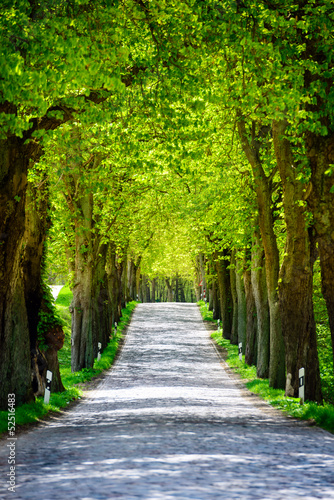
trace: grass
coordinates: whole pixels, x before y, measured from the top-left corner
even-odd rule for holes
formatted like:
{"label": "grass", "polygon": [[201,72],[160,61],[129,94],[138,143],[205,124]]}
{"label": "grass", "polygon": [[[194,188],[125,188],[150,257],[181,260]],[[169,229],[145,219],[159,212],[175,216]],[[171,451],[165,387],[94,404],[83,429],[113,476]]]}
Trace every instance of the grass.
{"label": "grass", "polygon": [[[238,353],[238,346],[230,344],[229,340],[222,338],[222,334],[217,331],[211,335],[214,341],[227,352],[227,363],[243,380],[247,388],[252,392],[258,395],[275,407],[293,417],[304,420],[308,420],[329,431],[334,433],[334,406],[331,404],[333,396],[333,388],[332,381],[333,373],[330,356],[328,354],[328,342],[325,334],[322,330],[323,345],[319,341],[319,357],[322,385],[324,396],[327,394],[330,399],[321,405],[316,403],[307,401],[301,406],[299,398],[284,397],[284,390],[269,388],[269,380],[256,378],[256,367],[247,365],[244,361],[240,361]],[[212,312],[208,311],[204,301],[198,303],[204,321],[213,321],[212,316]]]}
{"label": "grass", "polygon": [[[21,405],[15,409],[15,419],[16,427],[32,423],[37,422],[44,417],[50,412],[59,412],[64,408],[72,401],[81,397],[83,393],[79,385],[85,382],[91,380],[105,370],[109,369],[113,362],[118,348],[119,342],[123,335],[124,328],[130,321],[131,314],[137,303],[133,302],[128,303],[126,308],[122,310],[122,317],[117,328],[117,334],[110,341],[108,345],[103,352],[99,361],[95,360],[93,368],[85,368],[78,372],[71,373],[71,315],[69,311],[69,306],[72,299],[72,291],[67,287],[63,287],[58,296],[56,303],[58,313],[64,324],[65,341],[63,347],[58,353],[62,381],[66,389],[63,393],[51,393],[49,404],[44,404],[44,398],[40,397],[34,402]],[[8,411],[0,411],[0,435],[7,432],[8,426],[7,422],[8,418]]]}

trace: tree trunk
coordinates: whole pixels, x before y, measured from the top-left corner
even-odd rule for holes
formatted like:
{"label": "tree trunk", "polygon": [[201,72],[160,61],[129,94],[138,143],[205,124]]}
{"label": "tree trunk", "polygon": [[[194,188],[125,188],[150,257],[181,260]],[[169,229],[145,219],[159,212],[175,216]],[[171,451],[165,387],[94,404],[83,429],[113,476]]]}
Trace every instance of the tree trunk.
{"label": "tree trunk", "polygon": [[[55,321],[55,311],[52,301],[51,291],[47,293],[43,284],[43,260],[45,256],[45,243],[50,224],[48,217],[48,201],[49,195],[45,177],[41,187],[37,188],[29,184],[27,193],[26,206],[26,219],[24,239],[24,249],[22,259],[23,275],[25,294],[25,300],[27,311],[30,336],[30,347],[32,355],[32,384],[35,397],[44,395],[46,380],[46,370],[49,369],[53,374],[52,381],[53,391],[59,392],[64,390],[60,375],[57,351],[63,346],[64,334],[61,325]],[[46,354],[39,344],[48,346]],[[39,320],[41,311],[43,312],[43,321]],[[38,327],[40,327],[40,336],[38,336]]]}
{"label": "tree trunk", "polygon": [[237,257],[236,262],[236,267],[235,271],[236,281],[236,286],[238,309],[238,343],[242,343],[242,353],[245,354],[246,350],[246,340],[247,318],[247,307],[246,302],[245,287],[243,279],[243,263],[241,259]]}
{"label": "tree trunk", "polygon": [[123,249],[122,255],[123,255],[122,259],[121,274],[120,278],[121,280],[121,291],[122,289],[121,298],[121,308],[125,308],[126,307],[127,287],[127,251]]}
{"label": "tree trunk", "polygon": [[72,344],[71,353],[71,364],[72,372],[78,371],[86,367],[92,367],[94,362],[94,346],[97,342],[96,332],[93,331],[93,306],[92,301],[93,289],[92,262],[82,262],[82,258],[77,258],[75,284],[73,290],[73,298],[70,309],[72,314],[71,343]]}
{"label": "tree trunk", "polygon": [[273,122],[273,138],[276,157],[283,186],[283,195],[284,213],[287,232],[285,253],[279,276],[279,291],[282,325],[285,344],[287,375],[286,395],[298,397],[299,379],[298,370],[304,366],[306,372],[305,379],[305,399],[322,402],[319,366],[316,337],[316,330],[313,309],[313,271],[311,263],[311,256],[309,234],[306,225],[306,208],[303,202],[304,190],[304,185],[296,178],[299,171],[294,164],[291,148],[289,141],[283,137],[286,129],[286,123],[282,122]]}
{"label": "tree trunk", "polygon": [[261,238],[257,229],[256,228],[253,238],[251,268],[251,278],[252,286],[256,308],[257,322],[257,376],[260,378],[268,378],[269,372],[270,340],[270,323],[268,297],[266,282],[266,274],[264,264],[264,251]]}
{"label": "tree trunk", "polygon": [[[72,318],[71,339],[71,367],[73,372],[78,371],[86,367],[92,367],[94,362],[95,344],[97,349],[97,335],[94,329],[93,295],[96,295],[96,291],[93,287],[93,244],[92,239],[93,197],[92,193],[82,190],[74,201],[75,209],[71,206],[74,213],[75,237],[75,269],[73,293],[73,299],[71,305]],[[74,199],[74,192],[70,198]]]}
{"label": "tree trunk", "polygon": [[201,284],[202,279],[201,275],[200,260],[198,254],[195,259],[195,269],[194,288],[196,297],[196,301],[199,301],[201,298],[202,287]]}
{"label": "tree trunk", "polygon": [[[112,325],[119,321],[120,317],[120,295],[121,293],[119,279],[119,272],[117,266],[117,262],[116,249],[114,243],[110,242],[108,248],[106,268],[108,280],[108,285],[109,295],[112,313],[111,316],[111,321]],[[136,271],[140,274],[140,268]]]}
{"label": "tree trunk", "polygon": [[[265,127],[260,128],[259,133],[257,138],[253,132],[251,139],[247,133],[244,118],[238,117],[238,129],[239,135],[243,149],[253,171],[253,177],[256,193],[259,216],[259,223],[261,235],[265,253],[265,262],[268,298],[270,317],[270,355],[269,378],[269,385],[274,388],[285,388],[285,355],[278,295],[279,254],[276,237],[274,230],[274,224],[272,210],[272,183],[271,176],[267,177],[261,163],[260,154],[260,150],[263,144],[266,144],[265,136],[266,132]],[[253,123],[253,129],[255,129],[255,123]]]}
{"label": "tree trunk", "polygon": [[201,279],[202,284],[201,286],[202,300],[206,300],[205,299],[207,292],[206,288],[207,288],[206,278],[205,265],[205,257],[201,252],[199,255],[199,263],[200,267]]}
{"label": "tree trunk", "polygon": [[175,281],[175,302],[179,302],[179,278],[178,274],[176,274]]}
{"label": "tree trunk", "polygon": [[305,196],[313,214],[319,253],[321,272],[321,279],[322,293],[326,303],[331,333],[333,357],[334,362],[334,196],[332,191],[334,174],[332,166],[334,163],[334,133],[328,137],[320,137],[308,132],[306,140],[306,149],[312,173],[310,183]]}
{"label": "tree trunk", "polygon": [[173,283],[169,280],[171,279],[167,278],[165,280],[167,287],[168,292],[167,295],[167,301],[169,302],[173,302]]}
{"label": "tree trunk", "polygon": [[132,259],[129,259],[128,262],[128,294],[127,301],[129,302],[135,300],[136,300],[135,279],[135,274],[134,263]]}
{"label": "tree trunk", "polygon": [[[215,261],[219,291],[219,297],[220,303],[218,308],[220,311],[222,323],[223,337],[230,340],[232,333],[233,307],[233,301],[231,289],[230,270],[227,269],[230,263],[230,257],[227,250],[223,250],[222,252],[215,252]],[[219,315],[216,319],[220,319]]]}
{"label": "tree trunk", "polygon": [[152,285],[151,300],[152,303],[155,303],[156,291],[156,280],[154,277],[151,281]]}
{"label": "tree trunk", "polygon": [[24,141],[15,137],[0,141],[0,291],[0,388],[0,410],[8,410],[8,394],[15,394],[17,405],[34,399],[31,385],[31,370],[29,330],[22,275],[21,255],[25,226],[25,205],[29,156]]}
{"label": "tree trunk", "polygon": [[95,253],[95,262],[93,278],[94,280],[94,290],[96,290],[96,298],[94,298],[95,309],[94,318],[94,328],[97,333],[97,341],[101,343],[101,350],[103,351],[108,344],[112,331],[112,309],[108,285],[108,276],[106,270],[106,263],[108,252],[108,244],[102,244]]}
{"label": "tree trunk", "polygon": [[232,297],[233,309],[232,323],[231,336],[231,343],[237,346],[238,342],[238,297],[237,293],[236,270],[236,260],[235,256],[236,252],[234,248],[231,255],[230,274],[231,293]]}
{"label": "tree trunk", "polygon": [[183,279],[182,282],[180,284],[180,300],[183,304],[184,303],[186,302],[185,291],[185,287]]}
{"label": "tree trunk", "polygon": [[245,260],[244,266],[244,270],[243,274],[245,291],[246,303],[246,339],[245,358],[245,362],[249,365],[257,365],[257,313],[251,278],[251,271],[248,266],[248,264]]}
{"label": "tree trunk", "polygon": [[217,320],[221,318],[220,307],[220,303],[218,289],[217,274],[213,277],[215,278],[212,283],[212,302],[213,320]]}

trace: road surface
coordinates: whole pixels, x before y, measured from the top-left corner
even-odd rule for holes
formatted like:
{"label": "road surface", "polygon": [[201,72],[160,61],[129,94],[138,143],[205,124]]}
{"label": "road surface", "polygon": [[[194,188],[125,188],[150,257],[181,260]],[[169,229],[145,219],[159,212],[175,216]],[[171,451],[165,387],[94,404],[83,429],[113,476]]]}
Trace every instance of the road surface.
{"label": "road surface", "polygon": [[287,418],[255,397],[247,396],[234,377],[230,377],[211,342],[195,304],[156,303],[139,305],[134,314],[121,355],[115,365],[93,393],[69,412],[18,436],[15,444],[16,474],[16,493],[6,490],[9,446],[2,441],[0,451],[2,487],[0,498],[42,500],[72,499],[89,500],[105,499],[146,500],[196,499],[200,500],[223,499],[334,499],[334,435]]}

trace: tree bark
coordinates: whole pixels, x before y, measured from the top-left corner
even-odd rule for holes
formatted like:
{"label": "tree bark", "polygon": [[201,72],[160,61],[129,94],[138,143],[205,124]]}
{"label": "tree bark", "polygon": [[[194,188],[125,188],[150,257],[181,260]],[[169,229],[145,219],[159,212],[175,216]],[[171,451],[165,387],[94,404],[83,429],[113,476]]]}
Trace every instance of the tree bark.
{"label": "tree bark", "polygon": [[4,410],[8,409],[8,394],[15,394],[17,405],[33,400],[33,394],[31,386],[31,374],[30,343],[28,317],[25,302],[24,283],[22,279],[22,263],[21,256],[25,227],[25,209],[28,165],[30,156],[23,139],[12,137],[0,142],[0,294],[0,381],[0,409]]}
{"label": "tree bark", "polygon": [[186,302],[185,291],[185,285],[183,279],[180,283],[180,301],[184,303]]}
{"label": "tree bark", "polygon": [[154,277],[151,281],[152,286],[151,297],[151,302],[154,303],[155,303],[156,291],[156,280]]}
{"label": "tree bark", "polygon": [[237,291],[236,268],[236,252],[234,248],[231,254],[230,273],[230,277],[231,291],[233,307],[232,325],[231,334],[231,343],[237,346],[238,342],[238,298]]}
{"label": "tree bark", "polygon": [[240,258],[236,258],[236,267],[235,271],[236,281],[236,286],[238,309],[238,344],[242,342],[242,353],[245,354],[246,350],[246,341],[247,319],[247,307],[246,302],[245,287],[243,277],[243,262]]}
{"label": "tree bark", "polygon": [[322,293],[326,303],[331,333],[333,357],[334,363],[334,204],[333,183],[334,172],[331,166],[334,164],[334,133],[326,137],[320,137],[312,133],[308,133],[306,139],[306,147],[307,155],[311,169],[311,180],[305,197],[314,217],[314,225],[316,232],[320,262],[321,272],[321,279]]}
{"label": "tree bark", "polygon": [[[231,339],[233,314],[233,302],[231,289],[230,270],[227,269],[230,263],[230,256],[228,250],[224,250],[221,252],[215,252],[214,256],[217,274],[217,279],[219,290],[219,306],[222,323],[223,337],[227,339]],[[221,318],[219,315],[217,319]]]}
{"label": "tree bark", "polygon": [[306,372],[305,391],[305,399],[322,402],[319,366],[316,337],[316,330],[313,309],[313,271],[311,263],[311,256],[309,236],[306,223],[306,207],[303,199],[304,195],[304,186],[297,178],[297,169],[294,163],[290,143],[284,136],[286,128],[286,122],[273,122],[273,138],[276,157],[283,186],[283,195],[284,213],[287,232],[285,253],[279,276],[279,294],[283,333],[285,344],[287,375],[286,395],[298,397],[299,379],[298,370],[304,366]]}
{"label": "tree bark", "polygon": [[108,276],[106,270],[106,264],[108,252],[108,244],[102,244],[95,253],[94,280],[94,288],[96,291],[96,298],[94,298],[94,304],[96,304],[97,308],[95,308],[96,313],[94,315],[94,328],[97,333],[97,339],[101,344],[101,351],[103,351],[108,344],[112,331],[112,309],[108,285]]}
{"label": "tree bark", "polygon": [[248,263],[245,258],[244,267],[243,278],[244,282],[246,303],[246,337],[245,358],[245,362],[249,365],[257,365],[257,313],[256,306],[251,277],[251,270],[249,267]]}
{"label": "tree bark", "polygon": [[269,372],[270,340],[270,323],[268,297],[266,282],[266,276],[264,258],[264,251],[261,238],[258,230],[256,229],[254,233],[252,248],[251,271],[251,278],[252,286],[256,308],[257,322],[257,376],[260,378],[268,378]]}
{"label": "tree bark", "polygon": [[[262,241],[265,253],[265,263],[268,297],[270,316],[270,355],[269,378],[269,385],[274,388],[285,388],[285,356],[278,293],[279,259],[279,254],[276,237],[274,230],[274,224],[272,210],[272,178],[266,176],[265,172],[262,165],[259,152],[263,144],[265,144],[265,128],[260,128],[258,137],[254,134],[249,138],[247,133],[244,118],[238,117],[238,130],[243,150],[252,168],[254,184],[256,193],[259,216],[259,223]],[[253,124],[253,129],[255,129],[255,124]]]}
{"label": "tree bark", "polygon": [[173,302],[173,285],[172,281],[168,278],[165,279],[165,280],[167,287],[168,292],[167,293],[167,301],[169,302]]}
{"label": "tree bark", "polygon": [[[52,302],[51,292],[47,292],[43,283],[43,261],[45,257],[45,244],[50,224],[48,216],[48,204],[49,194],[46,179],[44,178],[41,186],[37,188],[29,184],[27,192],[26,205],[26,215],[24,241],[24,249],[22,257],[22,264],[25,296],[30,336],[30,347],[32,355],[32,384],[35,397],[44,395],[46,380],[46,370],[48,369],[53,372],[52,382],[52,390],[56,392],[64,391],[64,387],[61,380],[57,352],[63,346],[64,334],[61,325],[55,322],[54,315],[55,311]],[[38,327],[43,330],[38,339]],[[42,311],[44,319],[41,324],[40,314]],[[45,353],[44,345],[48,346]]]}
{"label": "tree bark", "polygon": [[178,274],[176,274],[175,281],[175,302],[179,302],[179,278]]}

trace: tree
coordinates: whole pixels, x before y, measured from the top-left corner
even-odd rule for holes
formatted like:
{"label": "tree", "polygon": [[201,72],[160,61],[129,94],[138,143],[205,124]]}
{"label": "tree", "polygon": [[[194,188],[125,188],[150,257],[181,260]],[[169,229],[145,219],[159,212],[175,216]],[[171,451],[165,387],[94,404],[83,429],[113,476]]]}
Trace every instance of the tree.
{"label": "tree", "polygon": [[[116,45],[95,25],[97,21],[82,2],[60,2],[53,9],[23,1],[4,5],[1,14],[1,43],[4,53],[1,60],[3,78],[0,85],[1,138],[0,147],[0,211],[2,215],[0,225],[1,242],[0,249],[0,265],[2,272],[0,288],[1,343],[0,376],[6,382],[2,385],[0,397],[0,408],[6,408],[8,391],[16,394],[18,404],[31,398],[30,381],[30,344],[34,341],[30,336],[22,275],[21,250],[24,243],[27,178],[29,164],[38,160],[42,152],[40,138],[45,132],[53,130],[79,113],[92,111],[94,102],[99,103],[109,95],[108,89],[116,89],[122,86],[119,74],[119,64],[126,59],[126,53],[119,50],[116,58]],[[108,42],[108,56],[103,60],[97,46],[98,41]],[[117,17],[110,15],[117,10],[111,6],[103,13],[116,21]],[[95,33],[92,41],[90,33]]]}

